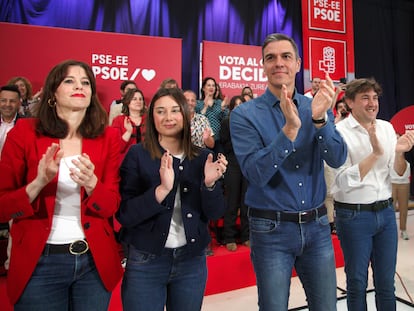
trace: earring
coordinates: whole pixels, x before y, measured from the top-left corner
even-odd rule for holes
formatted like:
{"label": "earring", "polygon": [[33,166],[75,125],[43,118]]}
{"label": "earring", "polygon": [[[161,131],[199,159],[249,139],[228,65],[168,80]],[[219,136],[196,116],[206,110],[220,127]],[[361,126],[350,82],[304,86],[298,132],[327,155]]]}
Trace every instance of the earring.
{"label": "earring", "polygon": [[50,108],[54,108],[56,106],[56,102],[54,101],[52,104],[51,99],[47,99],[49,100],[47,102]]}

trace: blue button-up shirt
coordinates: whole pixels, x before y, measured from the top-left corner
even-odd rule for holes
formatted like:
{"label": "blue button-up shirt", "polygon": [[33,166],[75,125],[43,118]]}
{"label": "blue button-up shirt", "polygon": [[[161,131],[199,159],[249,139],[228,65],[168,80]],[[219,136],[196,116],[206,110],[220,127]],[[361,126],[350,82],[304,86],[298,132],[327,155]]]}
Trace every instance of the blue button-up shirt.
{"label": "blue button-up shirt", "polygon": [[285,124],[285,118],[280,107],[280,100],[267,89],[263,95],[239,106],[230,115],[230,130],[234,150],[244,176],[248,179],[249,185],[244,202],[249,206],[255,208],[282,211],[300,211],[318,207],[325,201],[326,189],[323,167],[323,159],[330,166],[336,168],[344,163],[347,155],[346,145],[340,134],[336,131],[332,112],[328,111],[328,123],[317,130],[312,122],[311,99],[295,92],[293,99],[297,106],[302,125],[294,142],[288,139],[282,131],[282,128]]}

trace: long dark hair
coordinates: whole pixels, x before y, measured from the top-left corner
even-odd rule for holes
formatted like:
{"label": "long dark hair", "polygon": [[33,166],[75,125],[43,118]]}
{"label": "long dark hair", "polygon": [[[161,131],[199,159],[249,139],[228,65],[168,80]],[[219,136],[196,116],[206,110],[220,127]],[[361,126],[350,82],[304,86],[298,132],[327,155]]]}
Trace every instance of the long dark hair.
{"label": "long dark hair", "polygon": [[146,110],[146,107],[145,100],[143,92],[139,89],[135,88],[136,89],[128,89],[122,99],[122,113],[125,115],[129,116],[130,114],[129,109],[129,105],[133,99],[135,95],[135,93],[140,93],[143,99],[143,107],[140,112],[140,114],[141,116],[145,114]]}
{"label": "long dark hair", "polygon": [[215,85],[214,97],[216,95],[217,89],[217,84],[216,80],[212,77],[205,77],[202,81],[202,85],[200,90],[201,94],[201,99],[204,99],[205,97],[204,87],[208,81],[209,80],[210,80],[214,81]]}
{"label": "long dark hair", "polygon": [[154,105],[156,101],[165,96],[170,96],[180,107],[183,118],[183,128],[181,136],[185,157],[191,160],[200,153],[200,149],[193,144],[191,140],[191,118],[186,99],[181,90],[174,88],[168,89],[164,88],[160,88],[154,96],[151,101],[149,108],[146,126],[146,131],[145,135],[144,146],[150,153],[152,158],[160,158],[162,156],[159,143],[159,134],[155,127],[154,118]]}
{"label": "long dark hair", "polygon": [[44,135],[57,138],[65,138],[68,133],[68,123],[57,115],[55,105],[55,92],[67,75],[69,66],[79,66],[84,69],[89,80],[92,92],[90,104],[87,109],[84,117],[77,131],[82,137],[89,138],[94,138],[99,136],[104,132],[105,128],[108,124],[108,117],[107,113],[101,104],[98,98],[96,88],[96,82],[95,77],[89,65],[83,62],[75,60],[66,60],[56,65],[49,73],[45,81],[43,89],[43,94],[40,102],[38,106],[37,114],[39,121],[37,125],[37,131]]}

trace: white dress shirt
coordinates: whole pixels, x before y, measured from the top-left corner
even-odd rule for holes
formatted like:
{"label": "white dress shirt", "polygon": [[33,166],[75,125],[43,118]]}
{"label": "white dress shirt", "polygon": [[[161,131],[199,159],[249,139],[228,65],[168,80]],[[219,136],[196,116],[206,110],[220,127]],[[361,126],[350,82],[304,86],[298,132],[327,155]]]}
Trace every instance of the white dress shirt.
{"label": "white dress shirt", "polygon": [[[361,126],[355,118],[351,115],[336,125],[337,129],[343,137],[348,147],[348,153],[346,161],[341,167],[335,170],[335,181],[332,190],[335,201],[353,204],[368,204],[376,201],[389,199],[392,195],[391,174],[397,174],[394,169],[396,140],[397,140],[395,131],[391,123],[383,120],[376,120],[376,135],[383,148],[384,153],[376,162],[372,168],[362,181],[360,177],[359,163],[364,159],[372,152],[372,148],[367,130]],[[408,175],[410,170],[406,169],[404,175]]]}
{"label": "white dress shirt", "polygon": [[2,117],[0,115],[1,120],[0,121],[0,157],[1,159],[1,154],[5,141],[6,141],[7,133],[14,127],[17,115],[16,113],[16,115],[11,122],[8,122],[4,121]]}

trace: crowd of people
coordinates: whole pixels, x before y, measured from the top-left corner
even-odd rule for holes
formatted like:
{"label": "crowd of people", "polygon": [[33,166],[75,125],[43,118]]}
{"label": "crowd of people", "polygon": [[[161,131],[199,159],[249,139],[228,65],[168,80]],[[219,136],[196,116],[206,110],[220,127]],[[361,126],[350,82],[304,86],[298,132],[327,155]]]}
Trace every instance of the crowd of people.
{"label": "crowd of people", "polygon": [[120,86],[121,97],[110,104],[108,113],[99,101],[95,78],[90,66],[81,61],[65,60],[51,69],[41,89],[34,96],[30,81],[23,77],[13,77],[0,90],[0,211],[1,233],[8,237],[7,282],[8,295],[15,310],[107,310],[113,288],[122,280],[121,293],[124,310],[200,310],[207,280],[207,251],[212,239],[211,222],[223,218],[220,240],[231,253],[240,247],[249,247],[256,277],[259,310],[288,310],[291,271],[294,267],[305,289],[309,310],[336,310],[336,276],[331,234],[337,234],[344,254],[348,310],[365,310],[368,269],[372,265],[377,310],[396,310],[394,281],[398,238],[395,209],[400,213],[400,235],[403,240],[410,239],[406,226],[412,168],[410,164],[414,142],[414,130],[396,134],[390,122],[377,119],[381,86],[373,79],[356,79],[344,85],[335,85],[330,76],[312,78],[312,89],[303,96],[296,90],[295,79],[302,64],[295,40],[283,34],[269,34],[262,46],[263,67],[268,83],[265,93],[257,97],[248,85],[230,99],[224,95],[213,76],[202,79],[199,98],[193,90],[181,90],[176,79],[166,78],[147,105],[143,92],[133,80],[123,81]]}

